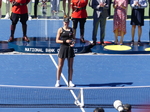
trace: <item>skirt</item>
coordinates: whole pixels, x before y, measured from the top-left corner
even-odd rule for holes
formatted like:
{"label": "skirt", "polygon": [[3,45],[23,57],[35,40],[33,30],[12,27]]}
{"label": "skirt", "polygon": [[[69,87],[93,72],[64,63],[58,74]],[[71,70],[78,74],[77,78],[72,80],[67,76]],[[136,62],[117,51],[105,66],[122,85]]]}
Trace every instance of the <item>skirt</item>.
{"label": "skirt", "polygon": [[64,45],[61,45],[60,48],[58,55],[59,58],[71,58],[75,57],[75,55],[73,47],[68,46]]}
{"label": "skirt", "polygon": [[131,23],[129,24],[134,25],[144,26],[144,9],[132,9],[131,19]]}

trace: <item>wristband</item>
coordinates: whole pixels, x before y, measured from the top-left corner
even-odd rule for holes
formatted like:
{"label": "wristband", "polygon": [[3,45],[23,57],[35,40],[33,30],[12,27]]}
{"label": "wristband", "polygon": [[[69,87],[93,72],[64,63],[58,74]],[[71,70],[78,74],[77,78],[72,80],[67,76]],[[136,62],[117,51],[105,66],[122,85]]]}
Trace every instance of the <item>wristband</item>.
{"label": "wristband", "polygon": [[63,40],[64,45],[66,42],[66,40]]}

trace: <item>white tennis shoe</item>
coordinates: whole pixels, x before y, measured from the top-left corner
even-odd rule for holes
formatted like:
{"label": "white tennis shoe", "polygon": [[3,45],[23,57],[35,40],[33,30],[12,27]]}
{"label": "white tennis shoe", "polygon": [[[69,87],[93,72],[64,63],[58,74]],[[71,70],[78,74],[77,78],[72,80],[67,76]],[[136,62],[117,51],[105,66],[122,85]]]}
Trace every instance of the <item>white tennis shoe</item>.
{"label": "white tennis shoe", "polygon": [[57,79],[55,86],[56,87],[60,87],[59,79],[58,81]]}
{"label": "white tennis shoe", "polygon": [[55,87],[60,87],[60,85],[61,84],[57,83],[56,82]]}
{"label": "white tennis shoe", "polygon": [[69,81],[69,87],[74,87],[76,85],[72,83],[72,81]]}

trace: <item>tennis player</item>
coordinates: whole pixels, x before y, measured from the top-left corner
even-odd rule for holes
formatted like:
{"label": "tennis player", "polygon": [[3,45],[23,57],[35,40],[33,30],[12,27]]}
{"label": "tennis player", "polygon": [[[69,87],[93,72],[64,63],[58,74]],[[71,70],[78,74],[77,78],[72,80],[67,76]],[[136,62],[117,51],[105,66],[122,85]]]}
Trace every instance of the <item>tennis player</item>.
{"label": "tennis player", "polygon": [[68,62],[68,85],[69,87],[73,87],[76,86],[72,83],[73,67],[73,63],[75,55],[73,48],[75,43],[73,40],[74,39],[73,35],[73,31],[71,27],[69,27],[69,20],[70,22],[69,18],[64,18],[63,25],[63,27],[59,28],[57,32],[56,41],[56,43],[60,43],[61,44],[60,49],[58,55],[58,63],[57,76],[57,80],[55,86],[55,87],[59,87],[60,85],[60,78],[61,74],[65,59],[67,58]]}

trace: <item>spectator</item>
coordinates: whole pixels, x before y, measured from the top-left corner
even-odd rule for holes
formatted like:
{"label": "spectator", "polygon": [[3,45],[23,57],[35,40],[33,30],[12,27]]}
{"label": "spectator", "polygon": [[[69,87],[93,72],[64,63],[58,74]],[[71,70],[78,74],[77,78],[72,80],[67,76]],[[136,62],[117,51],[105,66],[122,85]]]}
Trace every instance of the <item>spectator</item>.
{"label": "spectator", "polygon": [[112,0],[109,1],[110,3],[108,11],[108,19],[112,18],[111,17],[111,8]]}
{"label": "spectator", "polygon": [[105,33],[106,19],[108,16],[108,11],[110,3],[110,0],[102,0],[102,2],[99,1],[101,0],[91,0],[90,4],[91,4],[90,6],[92,7],[94,11],[93,12],[93,29],[92,38],[93,42],[92,45],[96,45],[97,37],[96,39],[98,27],[99,23],[100,25],[100,44],[104,46],[105,45],[104,41]]}
{"label": "spectator", "polygon": [[96,109],[92,112],[105,112],[103,108],[99,107],[100,108],[94,108]]}
{"label": "spectator", "polygon": [[29,15],[28,19],[31,20],[32,20],[31,11],[32,13],[32,0],[28,3],[28,17]]}
{"label": "spectator", "polygon": [[47,0],[42,0],[42,14],[44,18],[46,18],[47,10]]}
{"label": "spectator", "polygon": [[11,16],[10,18],[12,22],[11,27],[11,34],[9,39],[8,42],[10,42],[14,41],[14,34],[16,27],[17,22],[20,20],[21,24],[22,24],[23,38],[24,41],[29,41],[28,37],[26,36],[27,30],[27,25],[26,23],[28,19],[28,13],[27,4],[31,1],[29,0],[21,0],[13,1],[15,0],[10,0],[10,1],[12,4],[12,11]]}
{"label": "spectator", "polygon": [[147,6],[147,1],[145,0],[137,0],[139,1],[135,0],[131,0],[130,3],[131,8],[132,6],[131,20],[130,24],[132,25],[131,32],[132,36],[131,45],[134,45],[134,38],[136,25],[138,28],[138,45],[142,44],[141,43],[141,38],[142,30],[142,26],[144,26],[144,8],[148,7]]}
{"label": "spectator", "polygon": [[131,112],[131,108],[132,108],[130,104],[126,104],[124,105],[123,105],[125,112]]}
{"label": "spectator", "polygon": [[38,6],[39,0],[35,0],[34,5],[34,18],[37,19],[38,19],[37,14],[38,10]]}
{"label": "spectator", "polygon": [[[70,17],[70,8],[71,0],[64,0],[63,1],[63,5],[64,17]],[[68,8],[67,6],[68,9],[68,12],[66,14],[66,5],[67,1],[68,1],[68,6],[67,4]]]}
{"label": "spectator", "polygon": [[59,6],[60,0],[51,0],[51,19],[59,19],[58,13],[59,11]]}
{"label": "spectator", "polygon": [[71,17],[72,17],[73,26],[74,38],[76,35],[76,31],[78,24],[79,21],[80,25],[80,40],[81,42],[85,42],[84,39],[84,28],[87,16],[86,5],[87,7],[88,0],[79,0],[77,3],[76,0],[72,0],[71,5],[72,3],[72,13]]}
{"label": "spectator", "polygon": [[148,0],[149,4],[149,20],[150,18],[150,0]]}
{"label": "spectator", "polygon": [[123,44],[123,40],[124,36],[126,33],[126,21],[127,15],[126,11],[128,4],[128,0],[114,0],[114,2],[113,6],[115,10],[114,13],[114,18],[113,27],[113,31],[115,35],[115,39],[114,43],[117,44],[118,44],[118,36],[121,36],[120,43],[121,46]]}
{"label": "spectator", "polygon": [[6,0],[6,4],[5,2],[6,6],[6,14],[4,18],[5,19],[9,19],[10,17],[10,1],[8,0]]}
{"label": "spectator", "polygon": [[0,0],[0,20],[1,18],[1,12],[2,0]]}

